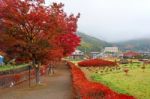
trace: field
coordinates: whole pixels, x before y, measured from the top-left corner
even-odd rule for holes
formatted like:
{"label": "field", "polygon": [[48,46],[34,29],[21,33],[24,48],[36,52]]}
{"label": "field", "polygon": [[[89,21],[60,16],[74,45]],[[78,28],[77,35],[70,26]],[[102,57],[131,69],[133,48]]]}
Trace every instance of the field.
{"label": "field", "polygon": [[[121,65],[122,69],[124,67],[128,67],[129,69],[129,71],[127,75],[123,71],[123,69],[119,70],[114,72],[115,71],[110,71],[106,73],[100,74],[102,73],[98,72],[98,69],[88,70],[86,68],[82,68],[86,75],[89,79],[90,80],[102,83],[105,85],[109,86],[109,87],[117,92],[127,94],[132,95],[136,97],[138,98],[136,99],[150,99],[150,70],[150,66],[147,65],[145,70],[144,71],[139,67],[143,64],[139,63],[133,63],[135,64]],[[95,71],[97,72],[94,72]]]}
{"label": "field", "polygon": [[19,65],[6,65],[0,66],[0,71],[12,70],[15,69],[27,66],[27,64],[23,64]]}

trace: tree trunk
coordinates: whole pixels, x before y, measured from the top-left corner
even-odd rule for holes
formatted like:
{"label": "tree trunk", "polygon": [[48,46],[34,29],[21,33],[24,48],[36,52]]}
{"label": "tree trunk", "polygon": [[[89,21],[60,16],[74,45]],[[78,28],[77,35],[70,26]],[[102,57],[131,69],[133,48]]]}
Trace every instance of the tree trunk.
{"label": "tree trunk", "polygon": [[36,84],[40,84],[40,69],[38,64],[38,67],[35,68],[36,82]]}
{"label": "tree trunk", "polygon": [[35,69],[35,76],[36,84],[40,84],[40,64],[37,64],[36,59],[33,59],[33,66]]}

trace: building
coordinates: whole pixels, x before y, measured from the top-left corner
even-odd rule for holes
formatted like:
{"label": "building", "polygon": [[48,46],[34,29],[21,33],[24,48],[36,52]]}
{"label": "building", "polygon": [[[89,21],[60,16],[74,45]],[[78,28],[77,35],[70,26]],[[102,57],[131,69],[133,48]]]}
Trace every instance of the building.
{"label": "building", "polygon": [[139,51],[140,54],[144,56],[150,56],[150,51]]}
{"label": "building", "polygon": [[123,57],[128,58],[134,58],[140,56],[140,53],[132,51],[128,51],[128,52],[123,53]]}
{"label": "building", "polygon": [[91,59],[92,58],[97,58],[97,55],[101,54],[99,53],[101,52],[90,52]]}
{"label": "building", "polygon": [[72,59],[83,59],[84,57],[84,52],[83,52],[79,50],[75,50],[69,58]]}
{"label": "building", "polygon": [[119,57],[119,56],[121,52],[118,47],[105,47],[103,52],[103,54],[104,52],[103,57]]}
{"label": "building", "polygon": [[119,52],[119,48],[117,47],[105,47],[104,52],[104,53],[108,52],[109,53],[118,53]]}

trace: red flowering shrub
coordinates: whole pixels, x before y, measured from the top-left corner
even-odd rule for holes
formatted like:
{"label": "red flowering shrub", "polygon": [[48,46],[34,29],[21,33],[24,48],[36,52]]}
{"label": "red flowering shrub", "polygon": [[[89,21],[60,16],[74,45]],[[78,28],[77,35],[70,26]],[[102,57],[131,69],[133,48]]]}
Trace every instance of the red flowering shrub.
{"label": "red flowering shrub", "polygon": [[86,60],[79,62],[78,63],[79,66],[84,67],[88,67],[92,66],[96,67],[100,67],[111,66],[109,67],[113,66],[117,66],[118,65],[114,62],[100,59],[89,59],[91,60]]}
{"label": "red flowering shrub", "polygon": [[124,71],[126,75],[128,74],[129,70],[128,68],[124,68]]}
{"label": "red flowering shrub", "polygon": [[92,82],[88,81],[85,76],[83,72],[77,67],[72,63],[68,62],[69,66],[70,64],[71,70],[73,83],[74,93],[75,98],[86,99],[136,99],[132,96],[130,96],[122,94],[117,93],[112,90],[106,86],[100,83]]}

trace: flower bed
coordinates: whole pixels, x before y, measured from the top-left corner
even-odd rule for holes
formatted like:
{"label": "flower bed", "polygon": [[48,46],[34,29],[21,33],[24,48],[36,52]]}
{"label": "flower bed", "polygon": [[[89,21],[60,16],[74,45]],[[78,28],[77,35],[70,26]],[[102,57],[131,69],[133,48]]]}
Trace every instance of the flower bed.
{"label": "flower bed", "polygon": [[100,83],[92,82],[88,81],[85,76],[83,72],[77,67],[72,63],[68,62],[69,66],[70,64],[72,76],[73,82],[74,94],[74,98],[87,99],[136,99],[132,96],[129,96],[124,94],[120,94],[116,92],[115,92],[106,86]]}
{"label": "flower bed", "polygon": [[110,61],[99,59],[89,59],[91,60],[86,60],[79,62],[78,63],[79,66],[84,67],[92,67],[90,66],[97,67],[103,67],[110,66],[108,67],[117,66],[117,63]]}

